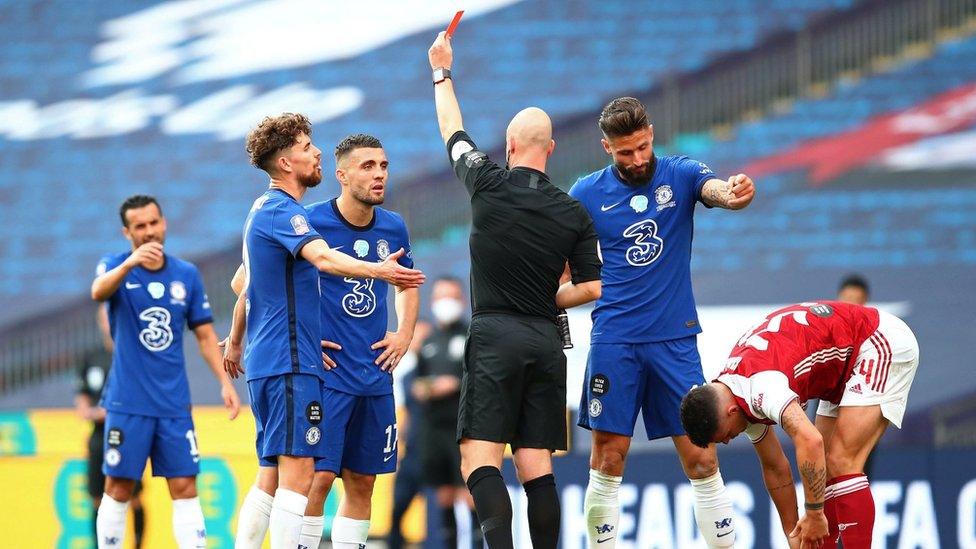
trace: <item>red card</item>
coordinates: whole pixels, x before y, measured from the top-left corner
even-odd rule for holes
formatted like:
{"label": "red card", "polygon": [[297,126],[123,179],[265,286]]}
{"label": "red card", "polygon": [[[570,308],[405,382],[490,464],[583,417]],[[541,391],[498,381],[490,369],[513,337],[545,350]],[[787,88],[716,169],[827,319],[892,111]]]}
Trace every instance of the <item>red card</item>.
{"label": "red card", "polygon": [[452,36],[463,15],[464,10],[458,10],[453,19],[449,25],[446,30],[446,37],[449,38]]}

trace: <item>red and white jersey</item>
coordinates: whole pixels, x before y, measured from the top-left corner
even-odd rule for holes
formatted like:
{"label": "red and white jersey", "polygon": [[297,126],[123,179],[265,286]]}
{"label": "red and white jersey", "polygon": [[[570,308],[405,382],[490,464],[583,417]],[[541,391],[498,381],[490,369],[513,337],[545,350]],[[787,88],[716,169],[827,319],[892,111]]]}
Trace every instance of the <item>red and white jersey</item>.
{"label": "red and white jersey", "polygon": [[846,383],[851,376],[862,344],[874,335],[879,325],[879,314],[876,309],[842,302],[824,301],[792,305],[773,312],[739,339],[732,351],[724,369],[716,380],[728,386],[751,422],[769,425],[780,422],[783,410],[795,399],[802,405],[812,398],[838,403],[844,392]]}

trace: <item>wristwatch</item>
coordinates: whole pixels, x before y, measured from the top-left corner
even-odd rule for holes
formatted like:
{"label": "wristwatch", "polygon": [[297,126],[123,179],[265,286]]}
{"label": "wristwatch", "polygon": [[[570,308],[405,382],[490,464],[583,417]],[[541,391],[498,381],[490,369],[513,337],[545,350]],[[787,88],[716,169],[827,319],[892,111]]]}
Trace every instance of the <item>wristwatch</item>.
{"label": "wristwatch", "polygon": [[451,79],[451,72],[449,68],[437,68],[433,70],[433,84],[435,85],[442,82],[447,79]]}

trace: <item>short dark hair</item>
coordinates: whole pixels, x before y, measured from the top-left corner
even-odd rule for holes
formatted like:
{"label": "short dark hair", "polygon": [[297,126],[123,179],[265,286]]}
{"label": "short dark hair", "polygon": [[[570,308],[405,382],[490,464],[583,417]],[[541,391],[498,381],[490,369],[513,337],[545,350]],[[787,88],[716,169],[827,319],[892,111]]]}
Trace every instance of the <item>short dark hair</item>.
{"label": "short dark hair", "polygon": [[838,288],[838,292],[850,287],[861,289],[866,295],[870,294],[868,281],[862,275],[856,274],[849,274],[842,279]]}
{"label": "short dark hair", "polygon": [[383,148],[382,144],[378,138],[367,134],[354,134],[346,137],[337,144],[334,152],[335,158],[337,162],[349,153],[360,148]]}
{"label": "short dark hair", "polygon": [[158,202],[154,197],[147,195],[134,195],[127,198],[122,204],[119,211],[123,227],[128,227],[128,221],[126,215],[128,210],[141,208],[151,204],[155,204],[159,210],[161,216],[162,214],[162,210]]}
{"label": "short dark hair", "polygon": [[645,106],[638,99],[631,97],[621,97],[610,101],[602,110],[598,124],[605,137],[610,138],[630,135],[649,126],[649,120]]}
{"label": "short dark hair", "polygon": [[444,282],[456,284],[463,287],[463,281],[458,277],[451,275],[446,274],[444,275],[440,275],[434,279],[434,283],[440,282]]}
{"label": "short dark hair", "polygon": [[273,168],[272,158],[279,152],[292,146],[296,143],[298,136],[303,133],[310,136],[312,131],[309,119],[302,114],[290,113],[283,113],[275,117],[265,117],[258,126],[249,132],[246,138],[245,148],[249,156],[250,163],[256,167],[270,173]]}
{"label": "short dark hair", "polygon": [[718,396],[715,388],[707,384],[692,389],[684,396],[680,405],[680,417],[682,426],[693,444],[702,448],[707,448],[712,441],[718,429],[719,423]]}

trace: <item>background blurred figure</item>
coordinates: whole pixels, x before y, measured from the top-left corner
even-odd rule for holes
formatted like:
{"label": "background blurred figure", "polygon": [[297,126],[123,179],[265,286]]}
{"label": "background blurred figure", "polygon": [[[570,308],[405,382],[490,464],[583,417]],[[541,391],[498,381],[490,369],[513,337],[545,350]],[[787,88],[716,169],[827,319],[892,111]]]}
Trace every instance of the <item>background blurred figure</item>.
{"label": "background blurred figure", "polygon": [[[431,312],[435,321],[435,327],[422,346],[418,359],[416,379],[412,387],[413,397],[421,403],[420,421],[415,423],[415,432],[419,426],[423,482],[436,490],[436,501],[441,527],[439,532],[440,546],[447,548],[456,549],[458,540],[454,509],[455,501],[463,500],[472,512],[472,546],[481,547],[480,533],[470,494],[465,488],[460,472],[460,456],[456,428],[459,409],[460,391],[468,323],[465,309],[462,282],[455,277],[443,276],[436,281],[432,289]],[[428,505],[429,512],[433,512],[432,507]]]}
{"label": "background blurred figure", "polygon": [[[102,347],[90,350],[82,358],[78,372],[75,408],[78,415],[83,419],[92,421],[92,430],[88,443],[88,492],[93,501],[92,531],[97,547],[97,536],[95,524],[105,482],[105,476],[102,470],[104,455],[103,443],[106,410],[99,405],[103,387],[111,367],[113,344],[109,330],[107,312],[105,306],[98,306],[96,316],[97,324],[102,337]],[[143,484],[139,480],[136,484],[130,504],[134,517],[135,548],[141,548],[145,526],[145,515],[140,496]]]}
{"label": "background blurred figure", "polygon": [[843,278],[839,286],[837,298],[840,301],[862,305],[866,305],[870,298],[869,286],[867,281],[861,274],[850,274]]}
{"label": "background blurred figure", "polygon": [[419,432],[418,428],[421,421],[420,403],[412,394],[410,389],[417,377],[416,370],[419,350],[430,333],[431,325],[421,319],[416,325],[412,342],[408,351],[402,358],[398,367],[393,371],[394,385],[394,397],[399,410],[398,423],[398,464],[395,476],[391,524],[388,542],[388,549],[403,549],[405,542],[402,531],[404,517],[415,497],[420,493],[423,483],[423,473],[421,468]]}

